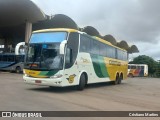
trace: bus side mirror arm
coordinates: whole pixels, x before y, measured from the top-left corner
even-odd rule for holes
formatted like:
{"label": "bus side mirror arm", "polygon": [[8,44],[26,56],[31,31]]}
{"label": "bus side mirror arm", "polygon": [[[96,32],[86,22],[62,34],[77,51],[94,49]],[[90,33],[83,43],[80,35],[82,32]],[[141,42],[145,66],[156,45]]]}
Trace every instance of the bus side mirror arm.
{"label": "bus side mirror arm", "polygon": [[67,43],[67,40],[65,40],[61,42],[60,47],[60,54],[63,55],[65,54],[65,47]]}

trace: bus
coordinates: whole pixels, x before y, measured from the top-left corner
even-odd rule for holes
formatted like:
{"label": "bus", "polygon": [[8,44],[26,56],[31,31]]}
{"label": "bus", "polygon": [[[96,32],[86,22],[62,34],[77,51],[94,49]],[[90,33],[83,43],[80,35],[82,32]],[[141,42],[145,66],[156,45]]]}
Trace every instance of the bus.
{"label": "bus", "polygon": [[68,86],[77,86],[78,90],[83,90],[87,84],[104,82],[108,82],[112,81],[115,84],[120,84],[123,79],[126,79],[127,75],[128,65],[128,55],[127,51],[118,47],[114,46],[110,43],[102,39],[97,37],[93,37],[83,32],[76,30],[72,29],[56,28],[58,29],[50,29],[40,30],[33,32],[28,45],[24,65],[24,73],[23,78],[25,83],[38,85],[63,87]]}
{"label": "bus", "polygon": [[128,64],[128,77],[147,77],[148,75],[148,65],[146,64]]}
{"label": "bus", "polygon": [[7,53],[3,54],[0,54],[0,70],[3,71],[9,71],[19,73],[20,73],[24,70],[23,69],[24,55],[17,55],[13,53]]}

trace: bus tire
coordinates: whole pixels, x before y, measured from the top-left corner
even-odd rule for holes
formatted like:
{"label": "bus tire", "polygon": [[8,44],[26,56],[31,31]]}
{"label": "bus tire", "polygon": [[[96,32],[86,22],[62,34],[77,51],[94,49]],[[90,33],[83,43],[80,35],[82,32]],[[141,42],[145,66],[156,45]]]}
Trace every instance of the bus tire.
{"label": "bus tire", "polygon": [[22,69],[21,71],[21,67],[17,66],[15,70],[17,74],[18,73],[21,73]]}
{"label": "bus tire", "polygon": [[123,79],[123,74],[121,74],[118,81],[118,84],[122,84],[121,83]]}
{"label": "bus tire", "polygon": [[82,74],[79,81],[79,85],[77,87],[78,90],[83,90],[86,84],[86,78],[84,74]]}
{"label": "bus tire", "polygon": [[117,73],[116,78],[116,80],[112,83],[115,85],[117,85],[119,81],[119,75]]}

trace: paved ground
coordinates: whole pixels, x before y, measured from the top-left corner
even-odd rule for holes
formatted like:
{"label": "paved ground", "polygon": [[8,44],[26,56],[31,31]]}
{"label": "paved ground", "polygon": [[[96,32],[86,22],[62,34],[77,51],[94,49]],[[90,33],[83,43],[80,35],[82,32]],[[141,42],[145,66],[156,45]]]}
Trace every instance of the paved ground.
{"label": "paved ground", "polygon": [[[57,111],[84,111],[91,110],[104,111],[102,110],[109,111],[140,111],[144,110],[160,111],[160,79],[152,78],[130,78],[124,81],[119,85],[113,85],[106,83],[93,85],[89,85],[84,91],[78,91],[74,88],[57,88],[51,89],[47,87],[37,86],[25,84],[23,83],[22,74],[17,74],[4,72],[0,72],[0,111]],[[93,120],[97,118],[91,119]],[[59,119],[61,118],[56,118]]]}

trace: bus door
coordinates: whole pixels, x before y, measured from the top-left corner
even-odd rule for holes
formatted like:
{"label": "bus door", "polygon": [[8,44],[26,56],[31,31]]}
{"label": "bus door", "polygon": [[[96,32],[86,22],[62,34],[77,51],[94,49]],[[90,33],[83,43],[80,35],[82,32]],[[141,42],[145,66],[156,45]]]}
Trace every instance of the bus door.
{"label": "bus door", "polygon": [[66,51],[65,59],[65,63],[64,67],[65,67],[64,73],[66,78],[64,78],[68,80],[69,81],[65,84],[69,83],[70,85],[74,84],[78,84],[77,83],[76,79],[77,81],[78,79],[77,80],[79,73],[77,62],[76,60],[78,55],[79,38],[79,34],[77,33],[70,33],[67,44]]}

